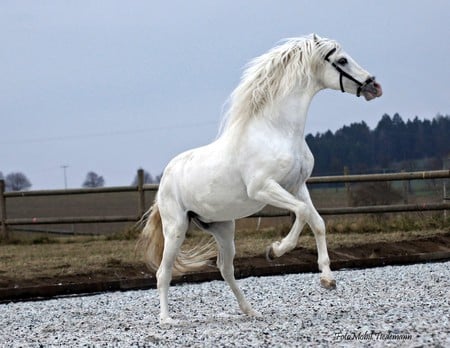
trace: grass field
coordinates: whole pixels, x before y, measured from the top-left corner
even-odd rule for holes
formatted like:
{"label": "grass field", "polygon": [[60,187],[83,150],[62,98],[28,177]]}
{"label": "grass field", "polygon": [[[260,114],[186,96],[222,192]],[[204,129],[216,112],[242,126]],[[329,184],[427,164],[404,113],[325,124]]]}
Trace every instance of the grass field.
{"label": "grass field", "polygon": [[[35,279],[54,279],[71,276],[88,276],[106,272],[111,273],[117,272],[119,278],[125,272],[136,275],[146,272],[140,256],[134,252],[136,235],[129,224],[115,224],[101,224],[50,226],[38,226],[45,232],[35,233],[11,231],[11,241],[0,243],[0,287]],[[396,242],[444,234],[450,232],[450,217],[444,217],[443,212],[431,213],[420,213],[365,215],[338,217],[326,217],[329,249],[347,246],[355,246],[378,242]],[[8,199],[7,206],[8,217],[44,217],[136,214],[138,202],[136,193],[101,193],[103,194],[45,197],[20,197]],[[248,257],[264,254],[266,247],[272,242],[280,239],[289,231],[290,217],[281,218],[243,219],[238,221],[236,237],[237,257]],[[311,190],[311,196],[317,208],[348,206],[348,193],[344,187],[336,188],[315,188]],[[427,185],[421,184],[414,187],[407,197],[409,203],[437,202],[442,200],[442,188],[435,182]],[[309,229],[305,228],[297,245],[310,249],[315,250],[315,241]],[[80,235],[69,237],[60,237],[48,232],[55,229],[71,231],[80,234],[92,234],[92,236]],[[198,243],[203,233],[193,232],[186,242],[186,247]],[[149,192],[146,198],[148,205],[152,202],[154,193]]]}
{"label": "grass field", "polygon": [[[108,237],[104,236],[88,237],[84,236],[51,238],[46,236],[18,238],[7,244],[0,244],[0,286],[10,286],[15,281],[25,283],[34,279],[56,279],[63,277],[84,275],[93,277],[97,274],[108,272],[122,272],[118,277],[123,276],[124,269],[144,274],[145,270],[141,257],[135,251],[135,235],[128,230]],[[329,249],[362,245],[380,242],[399,242],[446,234],[450,231],[449,223],[435,218],[429,218],[437,227],[413,229],[414,223],[407,225],[412,228],[402,229],[397,228],[395,217],[387,224],[385,230],[378,231],[379,227],[376,220],[368,224],[369,219],[358,219],[328,221],[329,231],[327,235]],[[289,225],[284,224],[269,228],[264,228],[258,231],[241,229],[236,234],[236,245],[237,257],[250,257],[264,254],[266,247],[272,242],[281,239],[289,229]],[[309,229],[305,229],[298,242],[298,246],[309,249],[315,250],[315,240]],[[188,248],[198,243],[208,235],[199,231],[194,231],[189,234],[184,246]],[[370,230],[376,226],[377,231]]]}

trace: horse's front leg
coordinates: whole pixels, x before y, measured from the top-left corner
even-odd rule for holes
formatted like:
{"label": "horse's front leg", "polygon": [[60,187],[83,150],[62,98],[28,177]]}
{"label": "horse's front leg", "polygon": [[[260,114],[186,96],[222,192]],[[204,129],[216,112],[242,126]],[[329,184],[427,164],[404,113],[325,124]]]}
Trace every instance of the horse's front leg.
{"label": "horse's front leg", "polygon": [[309,224],[315,236],[318,252],[318,265],[321,272],[321,285],[326,288],[334,288],[336,284],[330,269],[330,262],[327,249],[325,234],[325,224],[313,205],[305,185],[301,187],[299,194],[299,199],[293,196],[273,180],[269,180],[262,185],[257,189],[258,186],[249,186],[248,192],[250,197],[257,200],[273,206],[289,210],[295,213],[296,219],[288,235],[280,242],[273,243],[267,250],[267,255],[269,258],[278,257],[295,248],[299,235],[306,221]]}
{"label": "horse's front leg", "polygon": [[255,184],[249,185],[248,190],[249,196],[254,199],[274,206],[286,209],[293,212],[296,218],[290,232],[280,242],[278,241],[271,244],[266,251],[266,255],[269,260],[279,257],[295,248],[299,236],[305,224],[305,216],[308,212],[307,206],[302,201],[295,197],[273,180],[269,180],[259,185]]}
{"label": "horse's front leg", "polygon": [[321,271],[321,275],[320,280],[321,284],[324,288],[331,289],[336,288],[336,282],[330,268],[330,261],[327,249],[326,236],[326,231],[325,224],[323,220],[320,216],[317,211],[311,203],[311,214],[310,221],[308,222],[314,234],[316,242],[318,254],[318,266]]}
{"label": "horse's front leg", "polygon": [[299,236],[305,224],[305,216],[308,212],[306,204],[291,194],[282,187],[274,180],[268,180],[260,185],[254,184],[248,186],[248,193],[251,198],[277,207],[286,209],[293,212],[296,216],[294,223],[289,232],[280,242],[278,241],[271,244],[266,251],[266,255],[269,260],[279,257],[295,248]]}
{"label": "horse's front leg", "polygon": [[288,234],[280,241],[273,242],[270,246],[267,247],[266,252],[266,257],[269,261],[279,257],[292,250],[296,247],[299,236],[305,224],[305,220],[301,220],[296,217],[294,223],[291,228]]}
{"label": "horse's front leg", "polygon": [[308,207],[309,213],[307,222],[314,234],[318,253],[318,266],[322,273],[321,276],[321,285],[326,288],[336,288],[336,282],[330,269],[330,261],[327,249],[326,236],[326,229],[324,221],[318,213],[312,202],[309,192],[305,184],[303,184],[298,192],[298,196]]}

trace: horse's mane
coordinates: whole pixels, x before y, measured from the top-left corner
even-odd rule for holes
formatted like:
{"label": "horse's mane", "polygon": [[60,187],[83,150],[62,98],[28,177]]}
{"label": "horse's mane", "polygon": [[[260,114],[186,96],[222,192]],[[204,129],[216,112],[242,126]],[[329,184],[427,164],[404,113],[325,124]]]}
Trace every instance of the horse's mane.
{"label": "horse's mane", "polygon": [[280,44],[262,55],[249,62],[242,76],[240,83],[232,93],[228,102],[229,107],[223,119],[219,135],[230,128],[242,126],[250,119],[262,114],[267,108],[275,105],[277,101],[288,95],[300,80],[303,88],[307,88],[314,73],[318,66],[317,62],[322,62],[325,55],[331,48],[339,46],[335,41],[318,37],[313,34],[308,36],[283,40]]}

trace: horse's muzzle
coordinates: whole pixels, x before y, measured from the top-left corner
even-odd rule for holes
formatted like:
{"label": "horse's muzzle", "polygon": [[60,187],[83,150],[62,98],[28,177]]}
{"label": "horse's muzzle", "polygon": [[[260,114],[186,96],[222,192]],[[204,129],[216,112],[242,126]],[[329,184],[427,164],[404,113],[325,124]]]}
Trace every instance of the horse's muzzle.
{"label": "horse's muzzle", "polygon": [[361,93],[365,98],[368,101],[381,96],[383,92],[382,93],[382,88],[380,84],[376,82],[374,78],[370,78],[370,82],[366,82],[361,88]]}

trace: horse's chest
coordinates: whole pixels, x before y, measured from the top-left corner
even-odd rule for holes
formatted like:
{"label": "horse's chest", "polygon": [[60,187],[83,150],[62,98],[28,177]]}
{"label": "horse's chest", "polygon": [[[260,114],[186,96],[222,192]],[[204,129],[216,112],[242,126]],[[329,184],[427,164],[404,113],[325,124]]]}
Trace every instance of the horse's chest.
{"label": "horse's chest", "polygon": [[296,153],[286,156],[280,156],[277,167],[279,171],[278,179],[281,186],[282,186],[287,190],[291,192],[297,191],[302,184],[308,179],[311,174],[313,167],[313,159],[312,154],[308,151],[304,151],[302,152]]}

